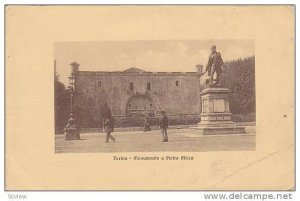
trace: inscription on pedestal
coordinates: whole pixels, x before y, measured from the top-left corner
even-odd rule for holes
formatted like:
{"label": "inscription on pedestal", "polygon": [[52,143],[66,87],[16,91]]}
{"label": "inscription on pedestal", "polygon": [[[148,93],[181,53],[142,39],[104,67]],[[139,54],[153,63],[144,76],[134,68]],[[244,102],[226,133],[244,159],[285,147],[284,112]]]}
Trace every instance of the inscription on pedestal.
{"label": "inscription on pedestal", "polygon": [[213,102],[213,111],[216,112],[225,112],[225,103],[224,99],[214,99]]}
{"label": "inscription on pedestal", "polygon": [[201,115],[201,120],[198,124],[198,126],[193,128],[200,130],[200,133],[205,135],[224,134],[245,134],[245,128],[236,126],[235,122],[231,121],[231,115],[229,107],[229,96],[230,90],[226,88],[218,87],[219,88],[211,87],[212,88],[207,88],[202,91],[200,95],[201,95],[202,110]]}

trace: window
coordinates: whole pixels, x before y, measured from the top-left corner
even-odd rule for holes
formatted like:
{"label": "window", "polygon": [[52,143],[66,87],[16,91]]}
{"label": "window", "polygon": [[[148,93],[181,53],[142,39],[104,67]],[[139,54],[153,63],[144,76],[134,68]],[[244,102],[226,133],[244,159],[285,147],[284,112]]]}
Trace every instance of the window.
{"label": "window", "polygon": [[98,88],[101,88],[102,83],[100,82],[102,81],[98,81],[97,84]]}
{"label": "window", "polygon": [[205,81],[206,84],[209,84],[210,82],[209,78],[208,80],[207,78]]}
{"label": "window", "polygon": [[130,85],[130,91],[133,91],[134,89],[134,83],[131,82]]}
{"label": "window", "polygon": [[130,104],[127,106],[131,107],[131,104]]}
{"label": "window", "polygon": [[178,88],[179,85],[179,81],[176,81],[176,85]]}
{"label": "window", "polygon": [[152,104],[150,104],[150,107],[152,107]]}
{"label": "window", "polygon": [[151,83],[147,83],[147,90],[150,91],[151,89]]}

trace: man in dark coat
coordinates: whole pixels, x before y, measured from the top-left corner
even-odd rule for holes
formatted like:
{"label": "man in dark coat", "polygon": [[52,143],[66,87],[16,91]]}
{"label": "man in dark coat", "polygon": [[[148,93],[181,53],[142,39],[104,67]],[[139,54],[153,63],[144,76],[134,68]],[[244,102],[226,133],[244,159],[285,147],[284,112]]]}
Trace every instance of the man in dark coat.
{"label": "man in dark coat", "polygon": [[[108,119],[111,121],[112,127],[112,133],[114,130],[114,124],[113,117],[111,111],[106,102],[105,102],[103,106],[100,108],[102,120],[103,121],[103,125],[105,124],[105,120]],[[103,128],[105,129],[104,126]]]}
{"label": "man in dark coat", "polygon": [[168,126],[168,119],[166,115],[166,113],[167,112],[163,111],[160,113],[163,115],[160,121],[160,126],[163,139],[162,143],[163,142],[168,142],[167,130]]}
{"label": "man in dark coat", "polygon": [[[210,76],[210,86],[217,85],[219,82],[219,78],[222,73],[222,68],[221,68],[223,65],[224,64],[220,53],[216,51],[216,47],[214,44],[211,48],[211,53],[209,57],[208,64],[207,62],[206,70],[203,74],[207,72],[208,72],[208,76]],[[213,83],[213,77],[216,72],[216,81],[217,82]]]}
{"label": "man in dark coat", "polygon": [[113,132],[113,124],[111,119],[107,118],[105,121],[104,128],[105,126],[106,138],[106,143],[110,142],[109,141],[109,139],[113,140],[113,142],[115,142],[115,138],[111,135],[111,132]]}

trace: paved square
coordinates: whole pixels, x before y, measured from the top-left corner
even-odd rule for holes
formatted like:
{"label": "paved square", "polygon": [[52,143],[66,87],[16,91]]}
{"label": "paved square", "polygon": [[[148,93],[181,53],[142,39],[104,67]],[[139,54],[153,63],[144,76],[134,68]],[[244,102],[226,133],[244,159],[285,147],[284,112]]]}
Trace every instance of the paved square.
{"label": "paved square", "polygon": [[162,140],[161,134],[159,130],[155,130],[150,132],[135,131],[119,132],[113,132],[112,135],[116,138],[116,142],[105,143],[105,133],[81,133],[81,140],[71,140],[67,141],[64,139],[64,135],[55,135],[55,153],[92,153],[101,152],[105,153],[120,152],[162,152],[166,151],[175,152],[195,152],[218,151],[230,151],[255,150],[255,127],[247,127],[247,134],[242,134],[211,136],[204,136],[197,133],[197,130],[189,129],[169,129],[168,132],[169,142],[161,142]]}

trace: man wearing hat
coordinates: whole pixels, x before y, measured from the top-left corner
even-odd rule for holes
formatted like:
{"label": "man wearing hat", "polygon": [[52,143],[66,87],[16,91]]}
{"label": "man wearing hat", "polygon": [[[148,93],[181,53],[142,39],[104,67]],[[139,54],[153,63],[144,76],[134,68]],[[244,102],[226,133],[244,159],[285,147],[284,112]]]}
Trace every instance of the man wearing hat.
{"label": "man wearing hat", "polygon": [[[210,86],[217,85],[219,82],[219,78],[222,72],[222,68],[221,68],[223,65],[224,64],[220,53],[216,51],[216,45],[213,45],[211,48],[211,53],[209,57],[208,64],[207,62],[206,71],[202,74],[205,74],[208,70],[208,76],[210,76]],[[216,82],[214,84],[213,81],[213,77],[215,73],[217,74],[216,78]]]}
{"label": "man wearing hat", "polygon": [[162,143],[163,142],[168,142],[167,130],[168,126],[168,119],[166,115],[166,112],[165,111],[161,111],[162,116],[163,115],[160,121],[160,126],[163,139]]}

